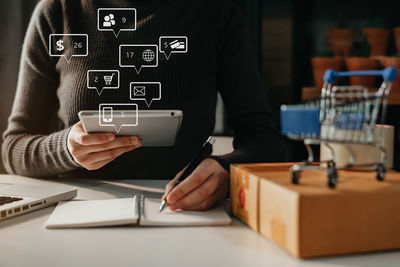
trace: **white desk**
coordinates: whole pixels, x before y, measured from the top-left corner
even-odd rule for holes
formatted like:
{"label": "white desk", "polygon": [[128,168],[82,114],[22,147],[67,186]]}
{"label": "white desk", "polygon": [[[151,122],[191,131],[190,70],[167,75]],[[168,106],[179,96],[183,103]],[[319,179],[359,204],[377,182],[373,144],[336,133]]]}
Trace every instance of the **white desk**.
{"label": "white desk", "polygon": [[[60,266],[113,266],[117,267],[124,266],[224,266],[336,266],[400,266],[400,252],[398,251],[306,260],[299,260],[292,257],[273,243],[235,220],[232,226],[222,227],[188,227],[184,228],[176,227],[168,228],[146,227],[116,227],[91,229],[47,230],[43,226],[53,209],[52,207],[13,218],[0,223],[0,266],[31,266],[51,267]],[[70,180],[69,182],[61,181],[57,182],[73,185],[78,188],[78,199],[99,199],[131,196],[134,192],[128,189],[86,180]],[[0,175],[0,182],[51,184],[56,182],[9,175]],[[138,181],[131,180],[126,182],[143,185],[162,186],[166,181]]]}

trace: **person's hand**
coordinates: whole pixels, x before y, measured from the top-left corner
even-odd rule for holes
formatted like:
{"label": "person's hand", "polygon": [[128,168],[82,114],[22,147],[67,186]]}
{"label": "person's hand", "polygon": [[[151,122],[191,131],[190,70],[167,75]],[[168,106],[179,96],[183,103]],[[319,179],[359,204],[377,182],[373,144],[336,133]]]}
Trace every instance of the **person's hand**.
{"label": "person's hand", "polygon": [[137,136],[127,137],[117,137],[112,133],[97,133],[87,134],[84,130],[81,122],[77,122],[71,129],[68,135],[67,142],[68,149],[76,163],[77,163],[88,170],[94,170],[102,167],[124,153],[140,147],[141,145],[141,141]]}
{"label": "person's hand", "polygon": [[186,210],[206,210],[223,201],[227,193],[228,188],[229,174],[218,162],[212,159],[205,159],[188,177],[177,186],[171,190],[176,181],[182,173],[183,170],[170,182],[166,185],[166,192],[162,198],[163,200],[166,199],[170,209],[175,210],[179,209]]}

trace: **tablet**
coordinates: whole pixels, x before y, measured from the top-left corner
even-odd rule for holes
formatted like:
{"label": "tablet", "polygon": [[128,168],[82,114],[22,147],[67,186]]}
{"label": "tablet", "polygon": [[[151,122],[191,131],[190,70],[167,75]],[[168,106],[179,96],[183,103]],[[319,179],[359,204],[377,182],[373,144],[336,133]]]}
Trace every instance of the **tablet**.
{"label": "tablet", "polygon": [[111,108],[104,107],[101,111],[97,110],[88,110],[80,111],[78,115],[83,125],[84,130],[88,133],[111,132],[119,136],[137,136],[141,139],[143,147],[165,147],[174,145],[179,132],[180,127],[183,116],[183,112],[179,110],[113,110]]}

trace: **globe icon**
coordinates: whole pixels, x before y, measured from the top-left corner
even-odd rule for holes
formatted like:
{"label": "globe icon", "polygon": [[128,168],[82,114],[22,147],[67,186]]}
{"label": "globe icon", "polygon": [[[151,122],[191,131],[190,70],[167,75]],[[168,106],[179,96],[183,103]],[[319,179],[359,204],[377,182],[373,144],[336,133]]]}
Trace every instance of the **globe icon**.
{"label": "globe icon", "polygon": [[147,62],[150,62],[154,60],[155,56],[155,54],[153,50],[147,49],[144,52],[143,50],[142,56],[143,60]]}

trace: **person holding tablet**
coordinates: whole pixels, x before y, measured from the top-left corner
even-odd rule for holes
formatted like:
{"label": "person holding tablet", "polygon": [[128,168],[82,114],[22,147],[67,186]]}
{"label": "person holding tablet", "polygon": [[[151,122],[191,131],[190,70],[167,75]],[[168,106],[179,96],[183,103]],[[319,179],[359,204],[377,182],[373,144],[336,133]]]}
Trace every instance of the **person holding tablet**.
{"label": "person holding tablet", "polygon": [[[3,136],[2,158],[8,172],[35,177],[80,176],[84,175],[98,178],[177,179],[184,168],[199,150],[214,128],[217,92],[221,93],[227,113],[227,122],[234,132],[234,151],[228,155],[211,156],[202,161],[194,171],[168,195],[167,202],[172,209],[205,210],[225,199],[228,188],[230,163],[276,162],[284,160],[284,145],[282,137],[276,127],[268,103],[244,21],[240,11],[231,0],[171,1],[86,0],[43,0],[38,5],[32,17],[24,42],[17,91],[8,127]],[[157,110],[174,109],[183,111],[183,121],[174,147],[141,147],[141,139],[135,136],[117,136],[112,133],[86,133],[78,117],[80,110],[96,110],[101,103],[121,103],[134,102],[129,99],[129,84],[133,81],[156,81],[162,83],[162,99],[152,102],[151,109]],[[159,54],[159,65],[155,68],[143,68],[139,74],[128,68],[119,68],[118,50],[120,44],[139,44],[156,43],[161,35],[186,35],[189,43],[187,54],[173,54],[168,60],[163,54]],[[113,8],[135,7],[137,11],[137,26],[135,31],[121,31],[117,37],[111,32],[97,30],[97,10],[104,7]],[[69,63],[62,57],[50,57],[49,52],[49,34],[68,34],[83,33],[88,35],[89,51],[86,57],[73,57]],[[88,90],[86,83],[87,70],[119,69],[121,77],[119,90],[104,90],[99,96],[95,90]],[[150,109],[143,101],[137,101],[139,110]]]}

